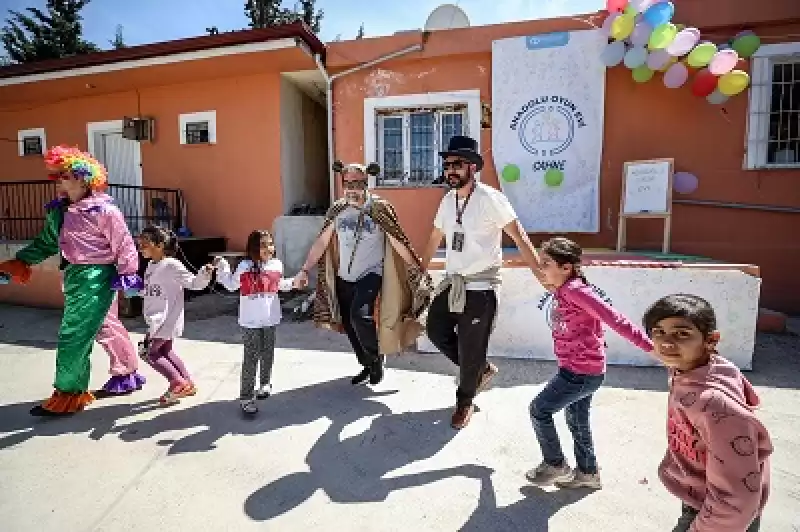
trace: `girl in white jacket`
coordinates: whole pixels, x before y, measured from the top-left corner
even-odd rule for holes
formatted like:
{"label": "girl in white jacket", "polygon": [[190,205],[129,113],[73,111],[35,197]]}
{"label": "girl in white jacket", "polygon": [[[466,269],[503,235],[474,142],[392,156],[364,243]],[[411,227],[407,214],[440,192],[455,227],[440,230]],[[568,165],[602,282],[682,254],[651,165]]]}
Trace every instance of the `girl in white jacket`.
{"label": "girl in white jacket", "polygon": [[[249,235],[246,247],[247,258],[240,263],[235,272],[231,273],[230,265],[222,258],[217,259],[217,281],[230,291],[240,290],[240,300],[239,323],[243,329],[244,345],[244,354],[241,375],[240,404],[243,412],[252,416],[259,411],[255,399],[266,399],[272,393],[271,376],[274,359],[275,339],[275,326],[281,321],[281,310],[278,290],[287,291],[293,289],[293,279],[283,279],[283,266],[280,260],[274,258],[275,248],[272,236],[267,230],[256,230]],[[257,368],[259,375],[259,387],[256,392],[256,376]]]}

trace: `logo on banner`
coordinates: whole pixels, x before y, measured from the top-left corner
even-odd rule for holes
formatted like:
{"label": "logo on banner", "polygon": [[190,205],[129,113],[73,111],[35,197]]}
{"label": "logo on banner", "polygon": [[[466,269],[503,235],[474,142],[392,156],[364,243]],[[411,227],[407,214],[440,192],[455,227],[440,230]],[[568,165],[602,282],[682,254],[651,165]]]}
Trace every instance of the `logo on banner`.
{"label": "logo on banner", "polygon": [[576,131],[586,126],[584,116],[575,103],[569,99],[559,95],[537,97],[529,101],[518,110],[510,124],[510,129],[516,131],[521,147],[536,158],[533,165],[533,171],[544,171],[553,168],[565,171],[566,160],[559,159],[575,140]]}

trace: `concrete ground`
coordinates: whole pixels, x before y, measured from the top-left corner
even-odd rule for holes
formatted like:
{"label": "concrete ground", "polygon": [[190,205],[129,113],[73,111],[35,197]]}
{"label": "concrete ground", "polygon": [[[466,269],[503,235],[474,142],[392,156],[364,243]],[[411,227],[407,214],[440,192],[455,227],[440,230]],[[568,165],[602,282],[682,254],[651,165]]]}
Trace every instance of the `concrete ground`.
{"label": "concrete ground", "polygon": [[[200,394],[166,410],[156,404],[165,384],[150,368],[142,369],[150,381],[142,391],[127,397],[98,401],[83,413],[67,419],[33,420],[27,410],[50,394],[59,312],[0,306],[0,530],[11,532],[41,531],[267,530],[416,531],[667,531],[676,521],[681,506],[659,484],[655,471],[665,448],[665,372],[657,368],[612,368],[594,403],[593,425],[605,488],[600,492],[543,490],[527,485],[523,472],[539,463],[540,455],[528,418],[528,404],[555,369],[552,363],[498,360],[501,374],[477,402],[480,409],[467,429],[457,433],[448,426],[455,390],[453,369],[441,356],[416,354],[392,358],[385,382],[373,389],[351,386],[347,378],[358,368],[342,336],[313,329],[307,322],[281,325],[274,373],[275,395],[261,404],[261,414],[253,421],[241,418],[236,400],[241,353],[240,336],[235,320],[236,299],[202,295],[190,303],[186,336],[176,345],[199,385]],[[764,403],[760,416],[771,431],[774,444],[772,496],[764,514],[762,531],[800,531],[800,468],[791,464],[800,454],[800,344],[798,336],[761,336],[751,375]],[[93,355],[93,385],[100,386],[106,378],[107,360],[99,347]],[[561,415],[557,421],[569,456],[568,434]],[[141,323],[133,321],[130,328],[141,333]]]}

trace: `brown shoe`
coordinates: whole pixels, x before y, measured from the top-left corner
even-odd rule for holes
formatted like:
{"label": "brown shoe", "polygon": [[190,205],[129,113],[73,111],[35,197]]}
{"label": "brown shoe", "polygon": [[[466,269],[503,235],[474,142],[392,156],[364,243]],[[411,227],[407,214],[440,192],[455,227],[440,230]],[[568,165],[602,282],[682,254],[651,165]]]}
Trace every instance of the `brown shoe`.
{"label": "brown shoe", "polygon": [[482,374],[476,391],[479,393],[485,390],[489,385],[494,376],[499,372],[498,367],[489,361],[486,368]]}
{"label": "brown shoe", "polygon": [[468,424],[474,411],[474,405],[468,405],[464,406],[458,406],[455,410],[452,416],[451,421],[451,426],[455,429],[461,429],[465,428]]}

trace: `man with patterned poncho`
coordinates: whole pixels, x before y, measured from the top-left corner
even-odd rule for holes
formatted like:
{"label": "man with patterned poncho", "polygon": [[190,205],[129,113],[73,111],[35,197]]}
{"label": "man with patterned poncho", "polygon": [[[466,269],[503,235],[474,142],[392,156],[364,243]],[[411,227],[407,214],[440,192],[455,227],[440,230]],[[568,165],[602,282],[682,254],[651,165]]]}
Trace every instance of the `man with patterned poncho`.
{"label": "man with patterned poncho", "polygon": [[415,342],[423,327],[418,320],[429,304],[433,287],[430,277],[420,267],[420,259],[400,226],[394,209],[390,203],[368,191],[368,174],[375,175],[380,171],[375,163],[367,167],[356,164],[345,166],[338,162],[333,165],[335,173],[341,175],[344,197],[334,203],[328,212],[319,235],[310,250],[306,261],[296,278],[296,284],[302,287],[308,283],[308,271],[316,263],[318,267],[317,291],[314,306],[314,321],[318,326],[346,333],[363,370],[350,381],[355,385],[369,380],[370,384],[378,384],[383,378],[382,355],[398,353]]}

